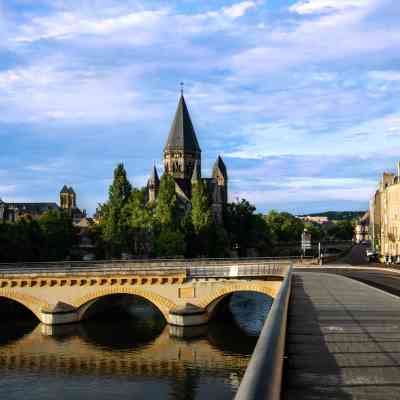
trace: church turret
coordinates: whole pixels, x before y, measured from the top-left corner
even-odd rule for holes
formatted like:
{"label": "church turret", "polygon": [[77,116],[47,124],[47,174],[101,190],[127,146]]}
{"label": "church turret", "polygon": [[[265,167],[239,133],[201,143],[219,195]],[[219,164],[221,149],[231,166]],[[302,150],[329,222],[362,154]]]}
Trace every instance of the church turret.
{"label": "church turret", "polygon": [[148,181],[148,190],[149,202],[155,202],[157,197],[160,184],[160,182],[157,171],[156,166],[154,166],[150,175],[150,177]]}
{"label": "church turret", "polygon": [[186,104],[183,94],[181,94],[176,112],[166,144],[164,148],[164,162],[165,172],[175,177],[173,178],[190,180],[192,176],[195,163],[198,162],[198,168],[201,168],[201,151]]}
{"label": "church turret", "polygon": [[219,156],[214,164],[213,169],[212,176],[215,180],[223,203],[227,203],[227,199],[228,187],[227,189],[228,181],[227,170],[225,164],[220,156]]}
{"label": "church turret", "polygon": [[199,166],[199,162],[198,164],[197,159],[194,164],[191,180],[191,184],[196,183],[201,179],[201,172]]}
{"label": "church turret", "polygon": [[60,192],[60,206],[62,209],[71,210],[75,208],[76,208],[76,195],[72,187],[68,187],[64,185]]}

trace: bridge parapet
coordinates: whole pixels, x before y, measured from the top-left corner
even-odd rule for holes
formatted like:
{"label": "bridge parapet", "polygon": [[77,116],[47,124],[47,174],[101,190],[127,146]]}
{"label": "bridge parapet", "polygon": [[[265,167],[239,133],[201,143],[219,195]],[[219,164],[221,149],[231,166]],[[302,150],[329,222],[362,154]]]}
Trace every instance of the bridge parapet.
{"label": "bridge parapet", "polygon": [[61,324],[80,321],[86,317],[86,311],[99,299],[106,296],[122,294],[139,296],[148,300],[158,308],[168,323],[186,326],[192,326],[207,323],[217,303],[228,294],[238,291],[256,291],[274,297],[289,269],[289,263],[247,262],[242,264],[230,262],[202,265],[186,263],[161,267],[157,264],[152,266],[123,263],[116,270],[111,263],[109,269],[95,267],[70,269],[64,265],[62,269],[37,268],[2,268],[0,275],[0,296],[14,300],[26,306],[45,324]]}
{"label": "bridge parapet", "polygon": [[105,273],[113,271],[154,271],[158,270],[163,271],[169,270],[172,271],[180,271],[188,269],[193,270],[197,268],[211,267],[236,266],[243,268],[244,266],[277,265],[302,264],[302,261],[312,260],[312,257],[308,257],[300,258],[296,257],[278,258],[267,258],[243,258],[237,259],[233,258],[225,259],[172,259],[160,260],[156,259],[140,260],[126,260],[98,261],[84,262],[80,261],[72,262],[68,261],[62,262],[45,262],[23,263],[0,263],[0,275],[15,273],[42,273],[47,272],[63,274],[79,273],[100,272]]}

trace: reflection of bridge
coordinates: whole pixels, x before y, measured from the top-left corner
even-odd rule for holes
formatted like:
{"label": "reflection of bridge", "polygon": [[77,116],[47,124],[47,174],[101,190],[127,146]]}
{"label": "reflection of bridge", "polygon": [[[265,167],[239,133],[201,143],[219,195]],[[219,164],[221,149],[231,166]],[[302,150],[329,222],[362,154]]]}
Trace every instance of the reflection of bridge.
{"label": "reflection of bridge", "polygon": [[[173,336],[175,329],[167,326],[157,338],[148,341],[140,346],[133,346],[125,351],[120,351],[101,345],[94,344],[85,334],[84,329],[76,327],[60,340],[56,337],[50,337],[54,328],[40,324],[35,330],[14,342],[0,347],[0,369],[24,369],[56,372],[64,372],[70,374],[109,374],[145,376],[178,377],[185,375],[188,364],[203,371],[212,371],[212,375],[220,373],[224,375],[227,367],[238,372],[243,371],[248,361],[248,356],[233,353],[227,354],[212,345],[205,337],[189,341],[185,341]],[[62,327],[65,331],[69,327]]]}
{"label": "reflection of bridge", "polygon": [[283,277],[287,272],[289,263],[272,263],[265,260],[249,261],[204,261],[190,262],[172,260],[159,262],[89,263],[67,264],[63,263],[50,265],[42,264],[25,264],[18,267],[14,265],[0,265],[0,296],[19,302],[29,309],[45,324],[60,324],[80,321],[85,318],[86,312],[98,299],[108,295],[127,294],[139,296],[148,300],[158,308],[168,322],[175,325],[198,325],[207,323],[217,303],[225,296],[238,291],[254,291],[274,297],[278,291]]}

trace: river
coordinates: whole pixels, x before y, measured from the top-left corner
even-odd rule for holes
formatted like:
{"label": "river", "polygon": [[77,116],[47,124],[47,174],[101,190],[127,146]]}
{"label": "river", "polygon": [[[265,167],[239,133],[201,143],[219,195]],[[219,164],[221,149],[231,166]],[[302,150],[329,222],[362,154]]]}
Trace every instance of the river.
{"label": "river", "polygon": [[0,334],[0,400],[42,399],[84,400],[127,399],[150,399],[189,400],[233,399],[255,345],[259,333],[272,302],[268,297],[255,293],[245,292],[232,295],[217,311],[215,319],[207,326],[183,329],[166,325],[160,313],[145,301],[129,296],[112,299],[108,306],[107,318],[102,317],[103,305],[99,302],[93,311],[92,319],[80,324],[51,327],[40,324],[24,315],[17,320],[13,319],[3,322]]}

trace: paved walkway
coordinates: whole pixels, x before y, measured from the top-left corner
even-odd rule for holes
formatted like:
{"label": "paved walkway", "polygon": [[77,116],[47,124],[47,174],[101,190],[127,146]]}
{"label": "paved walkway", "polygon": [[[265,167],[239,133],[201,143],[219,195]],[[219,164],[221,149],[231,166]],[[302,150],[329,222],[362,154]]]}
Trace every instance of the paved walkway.
{"label": "paved walkway", "polygon": [[345,277],[336,275],[307,272],[294,274],[289,314],[286,354],[288,358],[285,370],[283,399],[380,399],[400,399],[400,299],[359,282]]}

